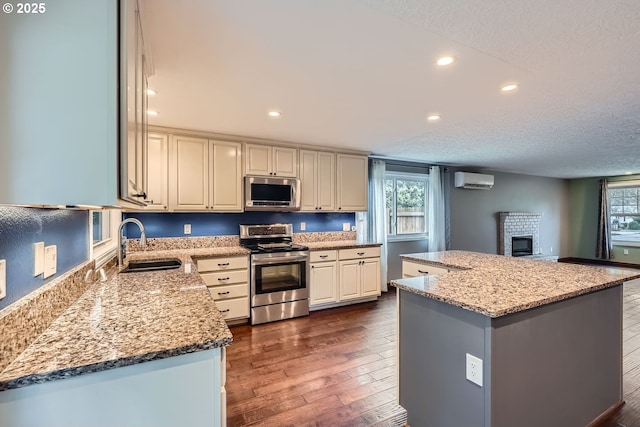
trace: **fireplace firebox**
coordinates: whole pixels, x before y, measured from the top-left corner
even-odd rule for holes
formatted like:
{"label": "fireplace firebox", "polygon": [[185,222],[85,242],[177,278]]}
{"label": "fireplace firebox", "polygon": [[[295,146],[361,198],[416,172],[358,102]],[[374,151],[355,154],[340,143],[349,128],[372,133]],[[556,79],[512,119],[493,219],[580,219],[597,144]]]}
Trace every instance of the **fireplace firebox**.
{"label": "fireplace firebox", "polygon": [[512,236],[512,256],[517,257],[522,256],[533,255],[533,236]]}

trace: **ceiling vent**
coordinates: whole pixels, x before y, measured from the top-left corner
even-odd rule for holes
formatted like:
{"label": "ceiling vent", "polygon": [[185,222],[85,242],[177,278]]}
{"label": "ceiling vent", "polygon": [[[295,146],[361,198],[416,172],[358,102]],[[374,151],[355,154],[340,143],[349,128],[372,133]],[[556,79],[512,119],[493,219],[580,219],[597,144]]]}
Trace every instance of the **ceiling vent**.
{"label": "ceiling vent", "polygon": [[487,190],[492,188],[494,184],[494,176],[490,175],[466,172],[455,172],[455,187],[463,188],[468,189],[482,189]]}

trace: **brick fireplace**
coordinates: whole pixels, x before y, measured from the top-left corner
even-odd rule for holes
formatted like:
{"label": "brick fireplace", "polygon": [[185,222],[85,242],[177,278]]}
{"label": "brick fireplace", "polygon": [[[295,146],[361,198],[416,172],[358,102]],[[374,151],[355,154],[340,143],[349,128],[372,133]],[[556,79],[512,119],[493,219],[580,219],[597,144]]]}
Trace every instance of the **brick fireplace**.
{"label": "brick fireplace", "polygon": [[532,254],[540,254],[539,231],[539,225],[542,214],[513,212],[499,212],[500,223],[499,230],[499,254],[507,256],[513,256],[513,237],[532,237]]}

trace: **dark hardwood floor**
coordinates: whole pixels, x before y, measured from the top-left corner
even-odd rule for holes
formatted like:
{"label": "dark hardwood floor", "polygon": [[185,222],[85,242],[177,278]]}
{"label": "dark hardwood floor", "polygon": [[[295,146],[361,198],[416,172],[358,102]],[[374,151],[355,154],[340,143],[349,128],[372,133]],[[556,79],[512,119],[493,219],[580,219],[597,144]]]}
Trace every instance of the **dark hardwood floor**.
{"label": "dark hardwood floor", "polygon": [[[396,316],[395,293],[393,289],[376,302],[314,312],[308,317],[256,326],[233,327],[234,343],[227,350],[227,410],[229,427],[244,426],[370,426],[381,427],[402,426],[406,419],[406,414],[396,403],[395,353],[396,349]],[[624,285],[623,335],[623,385],[625,404],[621,410],[605,427],[640,427],[640,279]]]}
{"label": "dark hardwood floor", "polygon": [[227,350],[227,418],[229,427],[246,426],[371,426],[381,427],[402,426],[406,421],[406,412],[397,405],[396,386],[396,313],[395,290],[381,296],[378,301],[313,312],[307,317],[254,326],[233,327],[234,342]]}

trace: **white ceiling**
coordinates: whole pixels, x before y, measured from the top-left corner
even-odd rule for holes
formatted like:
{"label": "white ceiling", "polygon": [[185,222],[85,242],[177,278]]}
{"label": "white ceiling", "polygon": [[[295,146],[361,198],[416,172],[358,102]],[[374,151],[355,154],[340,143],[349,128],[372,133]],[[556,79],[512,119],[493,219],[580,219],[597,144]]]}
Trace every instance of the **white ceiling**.
{"label": "white ceiling", "polygon": [[[310,144],[359,149],[390,157],[563,178],[620,175],[628,171],[640,173],[640,0],[170,0],[145,1],[142,15],[156,70],[149,84],[159,92],[149,104],[161,114],[150,119],[151,124]],[[435,66],[437,56],[452,53],[458,60],[445,69]],[[500,86],[513,80],[521,84],[517,92],[501,94]],[[427,123],[426,115],[436,112],[443,117],[438,123]],[[273,120],[265,113],[273,108],[282,112],[282,117]]]}

